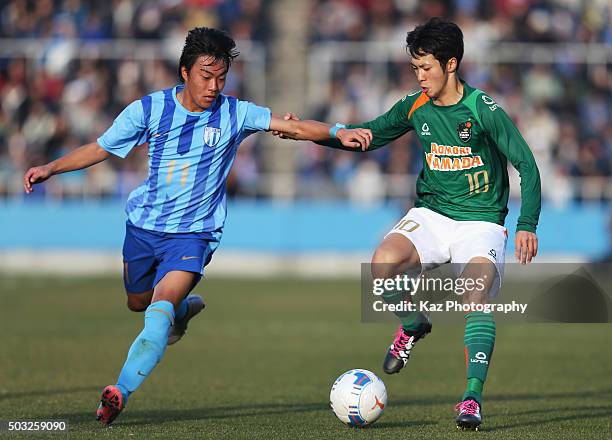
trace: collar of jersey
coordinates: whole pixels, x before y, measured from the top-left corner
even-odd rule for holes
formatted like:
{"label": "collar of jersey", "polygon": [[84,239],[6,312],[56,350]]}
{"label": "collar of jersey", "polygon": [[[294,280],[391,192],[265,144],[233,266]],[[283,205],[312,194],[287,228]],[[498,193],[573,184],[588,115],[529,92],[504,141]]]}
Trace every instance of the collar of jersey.
{"label": "collar of jersey", "polygon": [[462,104],[466,97],[470,95],[473,90],[472,89],[464,80],[460,79],[461,84],[462,82],[463,88],[463,94],[461,98],[457,103],[450,105],[445,106],[441,105],[437,105],[433,103],[433,100],[429,100],[430,104],[438,110],[438,109],[443,110],[451,110]]}
{"label": "collar of jersey", "polygon": [[211,114],[212,109],[216,107],[219,99],[222,99],[221,94],[217,97],[215,101],[213,101],[210,107],[205,110],[201,112],[193,112],[186,109],[179,101],[177,97],[177,92],[183,89],[185,87],[182,85],[178,85],[173,88],[172,92],[172,96],[176,106],[180,111],[189,115],[196,116],[202,116]]}

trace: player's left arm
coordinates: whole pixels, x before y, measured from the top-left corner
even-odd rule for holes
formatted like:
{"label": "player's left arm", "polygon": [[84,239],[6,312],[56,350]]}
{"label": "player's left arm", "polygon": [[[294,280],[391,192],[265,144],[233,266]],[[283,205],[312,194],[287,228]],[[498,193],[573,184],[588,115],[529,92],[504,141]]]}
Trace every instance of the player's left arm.
{"label": "player's left arm", "polygon": [[[272,114],[269,131],[287,138],[297,140],[323,141],[330,138],[330,131],[333,126],[318,121],[310,120],[300,120],[286,116],[282,118]],[[361,148],[364,152],[368,147],[372,140],[372,134],[371,130],[363,128],[358,128],[354,129],[338,129],[335,135],[344,147],[353,148]]]}
{"label": "player's left arm", "polygon": [[485,129],[497,147],[501,151],[517,170],[520,174],[521,196],[521,209],[517,224],[515,240],[515,248],[516,260],[522,264],[528,263],[537,255],[538,245],[536,230],[541,209],[541,184],[539,171],[531,150],[512,120],[502,108],[486,95],[480,95],[479,100],[480,116]]}

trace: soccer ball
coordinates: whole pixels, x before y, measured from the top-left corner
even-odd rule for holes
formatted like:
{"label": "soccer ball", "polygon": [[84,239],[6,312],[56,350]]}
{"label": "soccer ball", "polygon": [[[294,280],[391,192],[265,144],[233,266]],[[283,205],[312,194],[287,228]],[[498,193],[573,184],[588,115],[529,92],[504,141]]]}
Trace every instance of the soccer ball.
{"label": "soccer ball", "polygon": [[346,372],[337,378],[333,384],[330,395],[330,405],[332,410],[338,418],[344,423],[351,426],[363,427],[373,423],[381,416],[387,403],[387,394],[385,386],[381,379],[371,372],[363,369],[354,369]]}

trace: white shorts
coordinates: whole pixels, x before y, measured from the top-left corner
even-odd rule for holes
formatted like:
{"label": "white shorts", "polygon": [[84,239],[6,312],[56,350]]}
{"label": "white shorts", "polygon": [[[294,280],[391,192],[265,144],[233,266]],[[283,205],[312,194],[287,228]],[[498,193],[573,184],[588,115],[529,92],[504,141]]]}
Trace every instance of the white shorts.
{"label": "white shorts", "polygon": [[495,264],[497,271],[497,282],[493,282],[489,295],[491,299],[498,295],[504,273],[505,253],[507,241],[507,231],[505,227],[491,222],[481,221],[457,221],[426,208],[411,208],[387,235],[395,233],[400,234],[407,238],[413,243],[420,258],[423,271],[427,271],[446,263],[457,263],[458,275],[462,272],[468,262],[476,257],[485,257]]}

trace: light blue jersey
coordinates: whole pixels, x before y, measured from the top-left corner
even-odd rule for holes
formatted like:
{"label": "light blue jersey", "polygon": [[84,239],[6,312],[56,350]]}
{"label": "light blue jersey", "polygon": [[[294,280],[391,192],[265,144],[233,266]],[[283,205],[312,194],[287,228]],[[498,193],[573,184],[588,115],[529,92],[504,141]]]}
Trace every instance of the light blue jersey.
{"label": "light blue jersey", "polygon": [[176,95],[184,87],[180,85],[173,88],[153,93],[133,102],[122,111],[113,124],[97,141],[100,146],[109,152],[123,158],[136,146],[149,141],[149,174],[146,180],[129,195],[126,211],[130,223],[143,229],[169,233],[202,232],[219,231],[224,225],[226,214],[226,180],[241,141],[251,134],[269,129],[271,118],[271,110],[230,96],[220,95],[210,108],[203,112],[190,112],[178,102]]}

